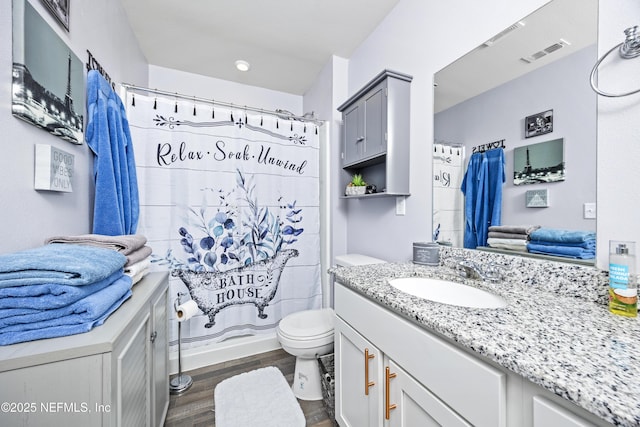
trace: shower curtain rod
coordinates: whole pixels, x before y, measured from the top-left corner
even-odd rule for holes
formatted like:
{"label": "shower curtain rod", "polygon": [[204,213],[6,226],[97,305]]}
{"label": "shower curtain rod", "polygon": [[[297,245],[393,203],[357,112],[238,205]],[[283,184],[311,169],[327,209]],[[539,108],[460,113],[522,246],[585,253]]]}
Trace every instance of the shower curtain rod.
{"label": "shower curtain rod", "polygon": [[[313,123],[317,125],[322,125],[323,121],[302,116],[298,116],[284,110],[267,110],[255,107],[237,105],[232,103],[223,102],[205,98],[180,94],[176,92],[172,92],[138,86],[126,83],[121,83],[121,86],[126,89],[140,91],[189,100],[232,108],[236,108],[275,116],[285,120],[293,120]],[[314,115],[313,111],[311,114]]]}

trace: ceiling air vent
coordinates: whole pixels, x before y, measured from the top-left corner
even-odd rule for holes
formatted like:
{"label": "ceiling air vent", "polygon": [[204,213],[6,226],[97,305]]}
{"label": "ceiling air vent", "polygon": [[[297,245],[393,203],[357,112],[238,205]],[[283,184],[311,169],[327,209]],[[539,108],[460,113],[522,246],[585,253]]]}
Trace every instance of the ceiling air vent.
{"label": "ceiling air vent", "polygon": [[529,56],[525,57],[521,57],[520,60],[526,63],[531,63],[566,46],[570,45],[570,43],[563,39],[560,39],[559,42],[553,44]]}
{"label": "ceiling air vent", "polygon": [[521,21],[518,22],[508,27],[489,40],[482,44],[483,47],[489,47],[491,46],[511,32],[519,28],[524,27],[525,23]]}

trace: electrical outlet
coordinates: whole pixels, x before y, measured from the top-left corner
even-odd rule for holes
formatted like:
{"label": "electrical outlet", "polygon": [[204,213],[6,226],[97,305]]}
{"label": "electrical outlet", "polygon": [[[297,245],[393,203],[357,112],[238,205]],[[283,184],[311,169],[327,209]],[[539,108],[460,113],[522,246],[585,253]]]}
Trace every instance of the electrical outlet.
{"label": "electrical outlet", "polygon": [[583,215],[584,219],[596,219],[596,203],[594,202],[592,203],[584,203],[583,206]]}
{"label": "electrical outlet", "polygon": [[396,215],[405,215],[406,213],[406,198],[403,196],[398,196],[400,197],[396,197]]}

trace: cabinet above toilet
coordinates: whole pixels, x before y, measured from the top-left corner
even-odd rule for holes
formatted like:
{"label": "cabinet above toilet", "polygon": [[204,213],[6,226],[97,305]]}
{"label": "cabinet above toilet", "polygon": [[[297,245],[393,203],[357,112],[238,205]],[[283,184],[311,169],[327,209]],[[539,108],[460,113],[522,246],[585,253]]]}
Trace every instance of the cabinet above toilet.
{"label": "cabinet above toilet", "polygon": [[343,123],[341,153],[342,166],[344,171],[342,181],[346,187],[354,174],[361,174],[367,183],[377,188],[374,193],[351,197],[368,197],[386,195],[409,195],[410,121],[410,88],[411,76],[393,71],[384,70],[346,101],[337,108],[342,113]]}

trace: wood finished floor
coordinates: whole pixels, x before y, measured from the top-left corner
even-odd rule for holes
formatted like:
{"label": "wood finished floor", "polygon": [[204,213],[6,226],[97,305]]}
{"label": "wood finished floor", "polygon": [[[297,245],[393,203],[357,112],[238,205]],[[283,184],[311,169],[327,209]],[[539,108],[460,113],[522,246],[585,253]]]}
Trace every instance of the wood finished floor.
{"label": "wood finished floor", "polygon": [[[208,427],[215,426],[214,400],[213,398],[215,386],[223,380],[235,375],[263,367],[274,366],[280,369],[287,380],[291,385],[293,378],[295,363],[295,358],[281,349],[269,352],[184,372],[194,379],[191,388],[181,395],[171,395],[169,407],[164,427]],[[322,401],[299,401],[300,405],[307,420],[307,427],[332,427],[333,423],[329,418]]]}

